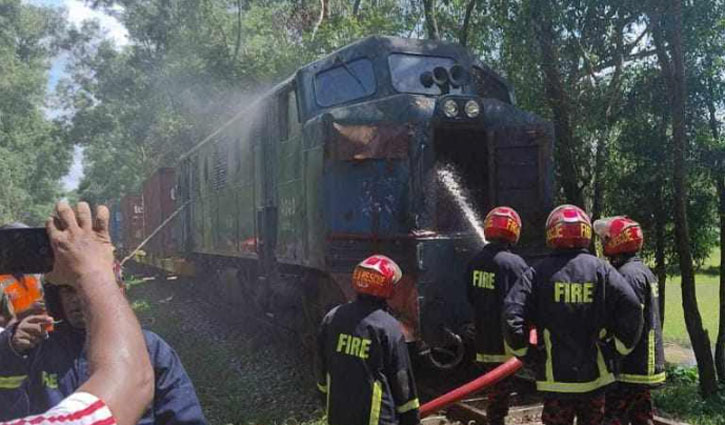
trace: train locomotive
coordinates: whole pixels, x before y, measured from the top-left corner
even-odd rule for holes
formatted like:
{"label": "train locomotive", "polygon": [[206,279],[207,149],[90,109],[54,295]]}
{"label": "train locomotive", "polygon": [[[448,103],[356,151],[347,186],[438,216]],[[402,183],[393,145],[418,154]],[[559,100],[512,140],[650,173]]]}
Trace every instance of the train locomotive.
{"label": "train locomotive", "polygon": [[[458,334],[471,315],[462,278],[467,261],[483,245],[474,227],[459,210],[451,190],[440,179],[441,169],[453,174],[472,210],[483,216],[494,205],[510,205],[519,211],[523,220],[522,255],[532,257],[543,251],[538,235],[552,204],[552,166],[553,130],[550,123],[515,106],[513,93],[507,82],[462,47],[450,43],[376,36],[362,39],[304,67],[239,112],[235,118],[183,155],[174,169],[162,169],[148,180],[140,197],[125,197],[118,212],[120,226],[141,226],[145,236],[174,212],[179,213],[145,248],[139,260],[176,273],[196,274],[197,280],[231,303],[253,303],[262,310],[301,329],[306,323],[314,329],[327,308],[353,296],[349,283],[354,264],[372,253],[384,254],[398,261],[405,275],[389,304],[400,320],[411,345],[436,368],[451,368],[461,361],[462,343]],[[118,230],[124,251],[132,250],[138,232]],[[144,218],[139,218],[133,203],[140,203]]]}

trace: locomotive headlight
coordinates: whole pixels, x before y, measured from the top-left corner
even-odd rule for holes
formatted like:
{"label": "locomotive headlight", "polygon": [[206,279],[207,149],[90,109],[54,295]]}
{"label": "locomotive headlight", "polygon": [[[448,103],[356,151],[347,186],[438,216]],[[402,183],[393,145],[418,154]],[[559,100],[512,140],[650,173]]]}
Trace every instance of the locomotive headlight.
{"label": "locomotive headlight", "polygon": [[480,105],[474,100],[470,100],[468,101],[467,101],[464,108],[465,112],[466,115],[470,118],[475,118],[479,116],[480,112]]}
{"label": "locomotive headlight", "polygon": [[456,101],[451,99],[447,99],[443,104],[442,107],[444,115],[449,118],[454,118],[458,115],[459,111],[458,105]]}

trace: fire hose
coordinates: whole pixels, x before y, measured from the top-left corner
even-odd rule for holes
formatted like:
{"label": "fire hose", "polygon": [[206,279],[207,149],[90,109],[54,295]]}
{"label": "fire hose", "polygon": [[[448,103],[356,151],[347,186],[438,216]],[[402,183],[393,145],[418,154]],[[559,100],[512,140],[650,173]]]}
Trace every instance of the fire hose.
{"label": "fire hose", "polygon": [[[523,367],[523,363],[517,358],[513,357],[501,365],[468,383],[461,386],[439,397],[424,404],[420,409],[420,417],[422,418],[430,415],[450,405],[459,401],[473,393],[493,385],[513,374]],[[537,338],[535,329],[531,329],[529,340],[531,345],[536,345]]]}

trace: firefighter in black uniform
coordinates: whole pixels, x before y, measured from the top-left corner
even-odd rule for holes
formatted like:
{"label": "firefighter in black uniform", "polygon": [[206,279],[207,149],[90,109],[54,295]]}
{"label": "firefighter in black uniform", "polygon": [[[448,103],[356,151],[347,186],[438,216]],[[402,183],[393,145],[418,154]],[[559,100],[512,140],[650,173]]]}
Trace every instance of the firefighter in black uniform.
{"label": "firefighter in black uniform", "polygon": [[639,224],[629,218],[620,216],[595,221],[594,226],[595,232],[601,237],[604,253],[630,285],[644,306],[644,326],[641,338],[632,353],[621,359],[616,376],[618,383],[607,391],[605,415],[606,422],[611,425],[645,425],[653,423],[653,406],[650,390],[663,384],[665,380],[664,357],[658,301],[658,283],[655,276],[637,255],[643,245],[643,233]]}
{"label": "firefighter in black uniform", "polygon": [[[547,425],[572,424],[575,416],[579,425],[601,424],[604,417],[604,388],[615,381],[604,339],[613,338],[615,348],[623,355],[629,354],[639,340],[643,324],[642,308],[633,290],[612,266],[587,252],[592,230],[589,218],[579,207],[563,204],[552,211],[546,222],[547,243],[554,251],[533,268],[526,271],[509,292],[504,305],[504,336],[515,355],[533,363],[537,380],[537,389],[545,394],[542,422]],[[538,334],[538,345],[527,357],[528,325],[536,326]]]}
{"label": "firefighter in black uniform", "polygon": [[[519,256],[510,252],[510,246],[518,243],[522,221],[514,209],[507,207],[496,207],[489,212],[484,222],[484,233],[488,243],[469,263],[466,274],[468,300],[472,305],[474,313],[476,361],[482,364],[485,370],[491,370],[513,356],[510,351],[506,349],[503,338],[501,313],[504,299],[511,287],[528,267],[524,260]],[[512,389],[512,379],[504,379],[488,390],[487,420],[490,425],[503,425],[509,409],[509,400]]]}
{"label": "firefighter in black uniform", "polygon": [[329,425],[419,425],[419,405],[409,356],[401,325],[396,319],[387,312],[387,299],[392,297],[394,286],[403,275],[397,264],[387,257],[380,255],[373,255],[359,264],[353,272],[352,285],[357,294],[356,300],[333,309],[323,319],[318,336],[318,352],[317,356],[318,388],[327,395],[327,416]]}

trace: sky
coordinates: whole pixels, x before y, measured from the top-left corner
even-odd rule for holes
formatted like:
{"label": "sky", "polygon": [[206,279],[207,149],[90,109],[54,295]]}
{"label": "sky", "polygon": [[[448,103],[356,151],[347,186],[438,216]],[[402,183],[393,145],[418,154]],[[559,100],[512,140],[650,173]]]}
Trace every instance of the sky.
{"label": "sky", "polygon": [[[30,4],[65,9],[70,23],[79,27],[84,20],[95,19],[99,21],[101,28],[105,30],[107,37],[112,39],[119,48],[129,43],[127,29],[116,18],[98,10],[94,10],[89,7],[81,0],[25,0]],[[83,174],[83,150],[79,147],[74,148],[73,163],[69,172],[62,180],[63,188],[67,191],[76,189]],[[61,54],[52,61],[48,81],[48,93],[52,93],[58,81],[64,77],[64,69],[68,60],[67,55]],[[49,112],[50,116],[54,114],[53,110]]]}

